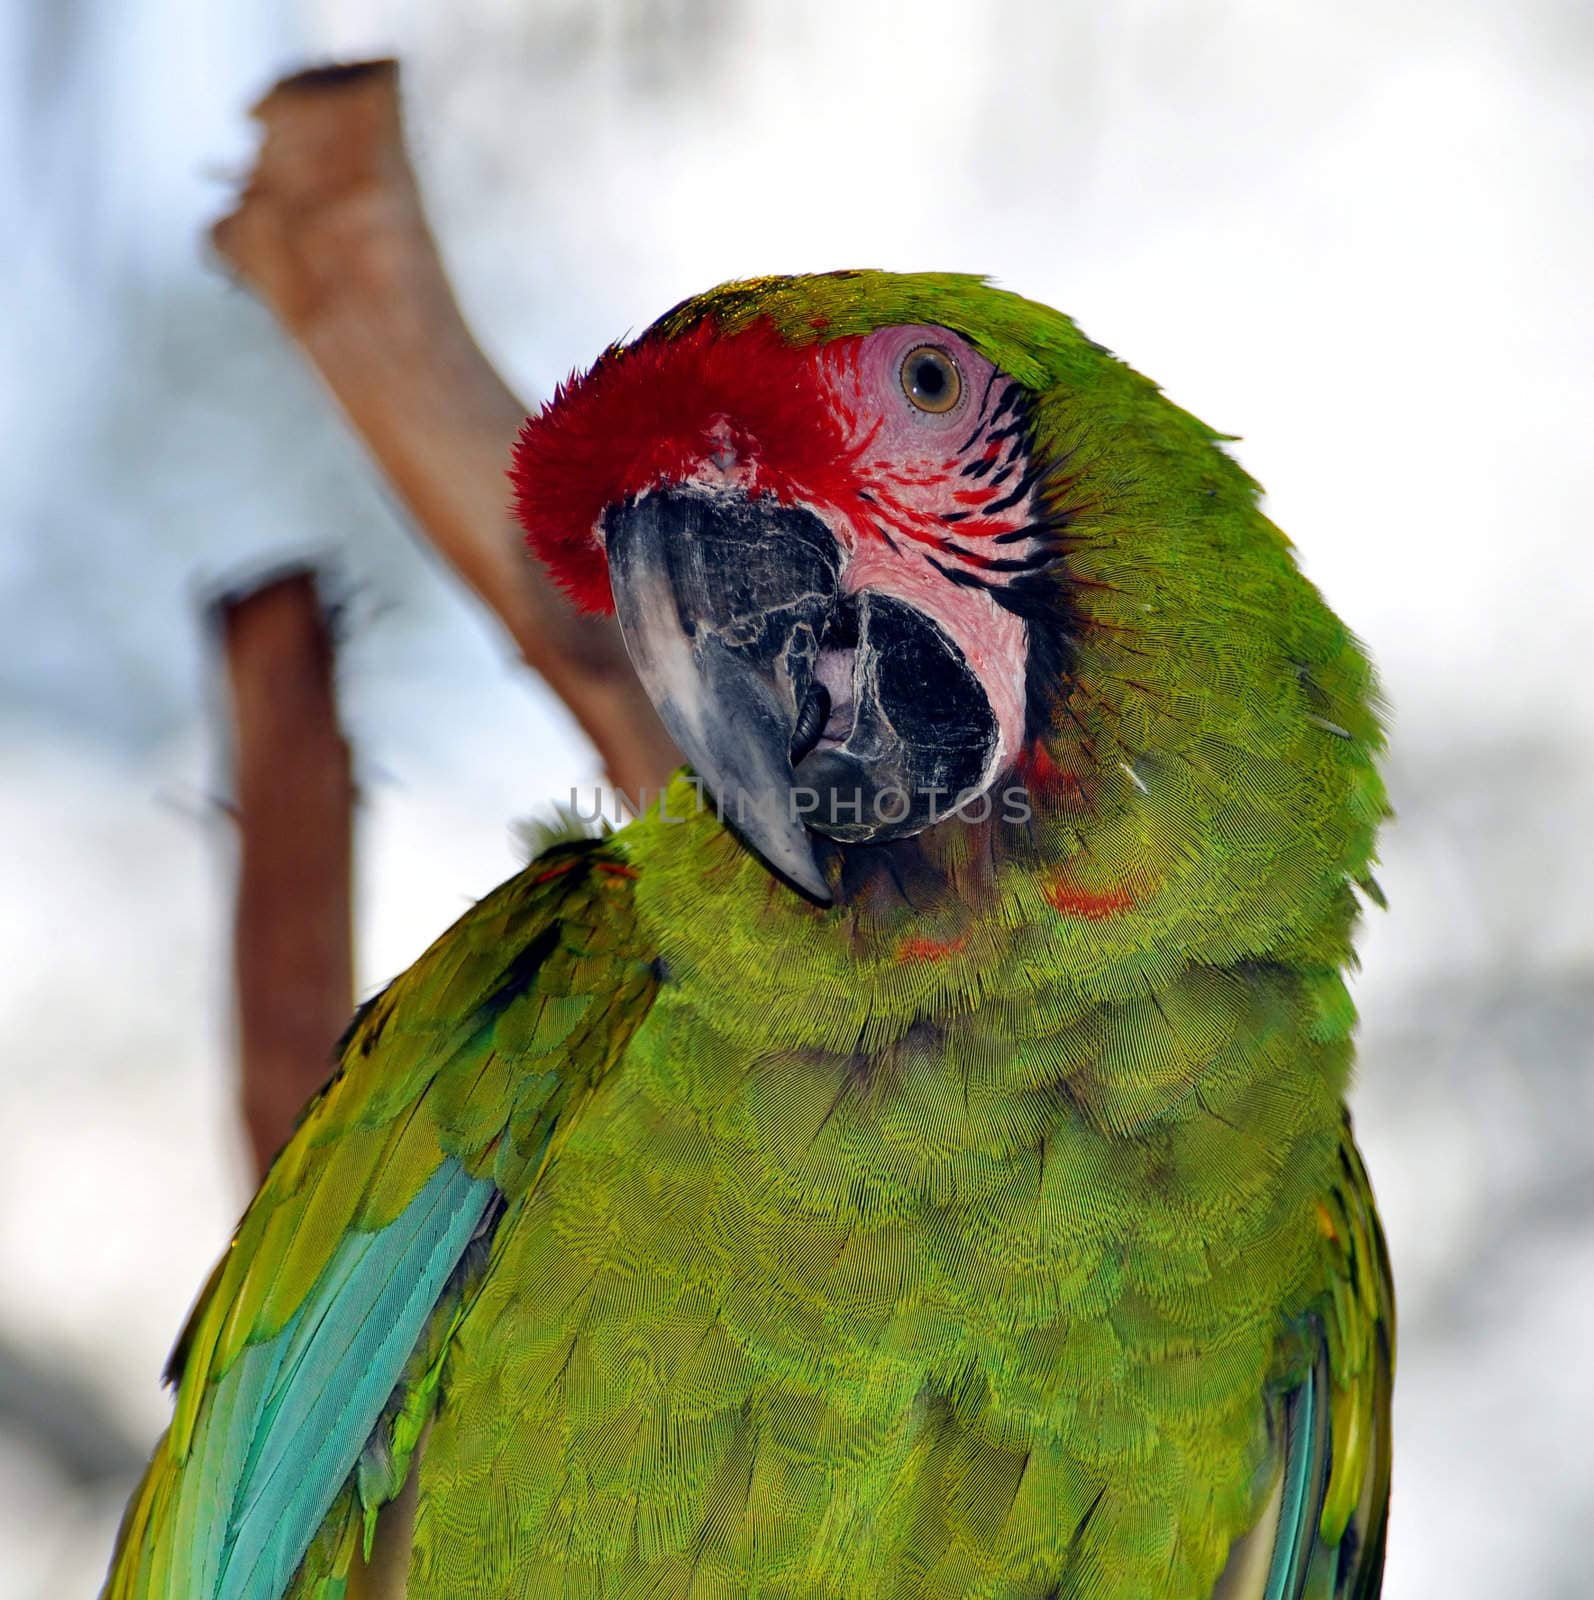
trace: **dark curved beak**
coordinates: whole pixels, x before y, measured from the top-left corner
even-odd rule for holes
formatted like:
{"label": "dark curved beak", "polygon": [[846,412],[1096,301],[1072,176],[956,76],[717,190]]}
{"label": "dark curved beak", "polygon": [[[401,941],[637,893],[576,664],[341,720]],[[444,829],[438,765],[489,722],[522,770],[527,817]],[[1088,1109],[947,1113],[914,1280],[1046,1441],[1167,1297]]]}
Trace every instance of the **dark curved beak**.
{"label": "dark curved beak", "polygon": [[833,533],[810,511],[769,501],[754,503],[735,493],[668,489],[610,508],[604,522],[611,585],[622,633],[636,670],[673,738],[715,799],[722,817],[765,862],[820,905],[832,900],[793,795],[792,737],[810,688],[825,626],[836,602],[841,558]]}
{"label": "dark curved beak", "polygon": [[816,856],[814,833],[849,842],[909,836],[946,817],[962,795],[983,787],[998,732],[984,688],[943,628],[917,608],[889,594],[842,592],[842,553],[830,528],[808,509],[705,488],[671,488],[611,507],[604,520],[611,585],[627,650],[666,727],[715,800],[721,816],[752,850],[797,889],[824,906],[833,900]]}

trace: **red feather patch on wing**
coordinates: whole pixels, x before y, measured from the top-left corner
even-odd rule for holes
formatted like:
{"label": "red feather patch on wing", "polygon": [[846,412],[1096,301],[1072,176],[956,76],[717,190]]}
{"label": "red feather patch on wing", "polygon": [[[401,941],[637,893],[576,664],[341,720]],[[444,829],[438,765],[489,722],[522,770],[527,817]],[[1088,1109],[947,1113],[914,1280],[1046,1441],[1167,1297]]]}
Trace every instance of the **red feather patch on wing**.
{"label": "red feather patch on wing", "polygon": [[780,500],[824,498],[842,485],[853,462],[840,420],[822,400],[819,346],[792,347],[766,322],[727,336],[707,320],[673,339],[645,336],[633,346],[610,349],[585,376],[573,375],[520,431],[510,471],[516,513],[527,532],[529,546],[579,608],[592,612],[612,612],[613,604],[598,526],[604,508],[666,481],[691,478],[706,462],[734,463],[735,481],[750,495],[769,494]]}

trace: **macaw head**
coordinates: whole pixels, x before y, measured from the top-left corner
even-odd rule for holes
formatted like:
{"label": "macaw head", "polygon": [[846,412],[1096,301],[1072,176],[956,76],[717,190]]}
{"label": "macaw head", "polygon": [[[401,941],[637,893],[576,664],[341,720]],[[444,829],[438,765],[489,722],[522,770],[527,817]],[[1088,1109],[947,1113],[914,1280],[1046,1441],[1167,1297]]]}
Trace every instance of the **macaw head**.
{"label": "macaw head", "polygon": [[[963,276],[841,273],[730,285],[685,303],[565,385],[522,430],[513,467],[518,509],[534,551],[582,608],[616,612],[630,655],[665,724],[732,828],[766,863],[817,902],[832,899],[816,839],[852,846],[908,838],[973,813],[990,818],[992,791],[1017,785],[1044,807],[1093,805],[1102,784],[1147,786],[1133,759],[1167,754],[1128,743],[1149,704],[1178,717],[1169,693],[1230,679],[1219,711],[1228,716],[1239,677],[1207,657],[1232,613],[1236,656],[1251,656],[1303,601],[1283,539],[1255,513],[1253,487],[1206,430],[1053,312]],[[1281,637],[1271,687],[1309,695]]]}

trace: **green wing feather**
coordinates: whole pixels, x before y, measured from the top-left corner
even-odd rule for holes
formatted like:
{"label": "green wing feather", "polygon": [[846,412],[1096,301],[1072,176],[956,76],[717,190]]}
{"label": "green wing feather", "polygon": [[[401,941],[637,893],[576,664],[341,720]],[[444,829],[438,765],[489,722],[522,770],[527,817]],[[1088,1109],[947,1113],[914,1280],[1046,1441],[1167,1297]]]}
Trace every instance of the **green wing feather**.
{"label": "green wing feather", "polygon": [[1335,1552],[1332,1566],[1320,1555],[1316,1567],[1327,1570],[1333,1582],[1323,1592],[1342,1600],[1368,1600],[1379,1593],[1383,1572],[1391,1473],[1391,1400],[1395,1338],[1395,1313],[1390,1266],[1367,1175],[1348,1128],[1341,1147],[1341,1179],[1324,1203],[1338,1261],[1331,1305],[1325,1321],[1330,1375],[1331,1467],[1319,1524],[1319,1549]]}
{"label": "green wing feather", "polygon": [[401,978],[361,1010],[343,1044],[339,1070],[278,1158],[201,1296],[174,1353],[168,1377],[177,1384],[176,1412],[124,1520],[105,1600],[279,1600],[302,1567],[298,1592],[334,1600],[368,1551],[376,1511],[398,1494],[433,1402],[448,1341],[489,1264],[497,1219],[526,1194],[560,1130],[612,1064],[651,1002],[655,976],[635,937],[628,866],[610,850],[594,844],[556,848],[474,908]]}
{"label": "green wing feather", "polygon": [[1341,1146],[1338,1177],[1319,1207],[1319,1224],[1328,1242],[1333,1268],[1329,1296],[1301,1325],[1306,1374],[1280,1398],[1273,1414],[1275,1439],[1265,1473],[1272,1488],[1257,1528],[1238,1544],[1214,1593],[1214,1600],[1371,1600],[1381,1591],[1391,1467],[1390,1406],[1393,1374],[1394,1308],[1388,1260],[1366,1173],[1347,1126]]}

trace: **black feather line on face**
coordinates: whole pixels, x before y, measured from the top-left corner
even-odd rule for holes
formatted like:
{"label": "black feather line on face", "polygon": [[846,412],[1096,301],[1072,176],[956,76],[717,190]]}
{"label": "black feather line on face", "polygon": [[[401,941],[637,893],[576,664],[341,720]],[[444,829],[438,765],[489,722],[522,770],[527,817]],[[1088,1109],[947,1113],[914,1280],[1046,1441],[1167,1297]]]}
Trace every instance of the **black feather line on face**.
{"label": "black feather line on face", "polygon": [[974,573],[960,567],[949,566],[937,560],[932,556],[925,556],[929,563],[940,575],[955,585],[962,587],[985,589],[994,592],[994,586],[987,583]]}
{"label": "black feather line on face", "polygon": [[[1025,556],[989,557],[946,540],[940,545],[949,563],[926,557],[939,574],[960,587],[984,588],[998,605],[1025,620],[1028,640],[1025,699],[1025,745],[1054,728],[1060,702],[1069,690],[1077,660],[1076,641],[1082,621],[1070,595],[1065,546],[1072,513],[1047,506],[1047,489],[1061,474],[1066,460],[1047,460],[1037,447],[1033,426],[1034,400],[1030,392],[1009,379],[988,418],[975,428],[959,453],[1007,440],[1006,463],[991,484],[1003,483],[1021,458],[1028,462],[1014,486],[998,500],[978,508],[981,515],[996,514],[1028,501],[1032,519],[1019,528],[992,537],[990,543],[1006,546],[1030,542],[1036,547]],[[999,457],[982,458],[962,469],[963,477],[979,478],[992,469]],[[965,510],[943,513],[941,522],[954,525],[973,513]],[[981,409],[989,401],[989,385]]]}
{"label": "black feather line on face", "polygon": [[1019,384],[1013,381],[1009,381],[990,419],[990,426],[994,427],[1009,409],[1019,404],[1025,392]]}
{"label": "black feather line on face", "polygon": [[967,564],[981,572],[994,573],[1036,573],[1046,570],[1061,560],[1060,552],[1043,545],[1028,555],[1016,557],[990,557],[969,553],[959,549],[949,549],[949,553],[957,554]]}
{"label": "black feather line on face", "polygon": [[1013,489],[1004,497],[982,508],[984,514],[993,515],[1011,508],[1029,496],[1048,469],[1044,461],[1035,458],[1030,464]]}
{"label": "black feather line on face", "polygon": [[1008,401],[1008,395],[1015,386],[1010,382],[995,412],[987,420],[985,411],[990,399],[991,391],[1000,374],[993,369],[981,398],[974,427],[968,438],[958,447],[956,453],[960,456],[966,453],[981,436],[985,429],[994,425],[1001,415]]}

